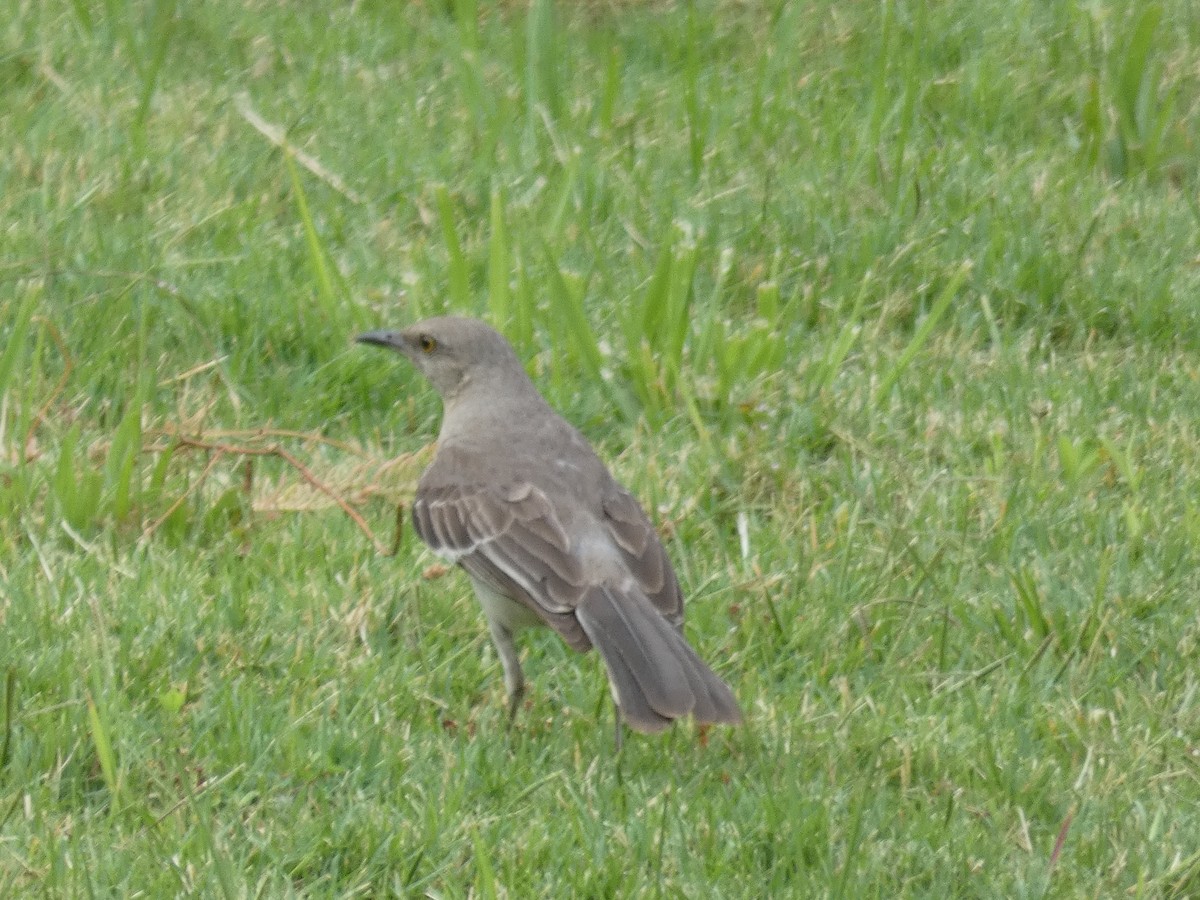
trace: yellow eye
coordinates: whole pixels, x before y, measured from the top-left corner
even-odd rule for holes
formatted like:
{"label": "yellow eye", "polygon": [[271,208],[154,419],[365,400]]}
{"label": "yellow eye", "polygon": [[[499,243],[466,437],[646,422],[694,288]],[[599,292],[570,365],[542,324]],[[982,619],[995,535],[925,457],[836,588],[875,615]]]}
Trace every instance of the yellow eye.
{"label": "yellow eye", "polygon": [[419,345],[422,351],[426,353],[432,352],[437,347],[437,343],[435,339],[428,335],[421,335],[418,339]]}

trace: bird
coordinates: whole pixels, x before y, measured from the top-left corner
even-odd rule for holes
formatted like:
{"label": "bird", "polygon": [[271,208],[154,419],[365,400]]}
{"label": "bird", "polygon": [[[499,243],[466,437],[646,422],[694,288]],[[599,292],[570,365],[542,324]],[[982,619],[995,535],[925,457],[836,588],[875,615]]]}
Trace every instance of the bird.
{"label": "bird", "polygon": [[376,330],[357,335],[355,342],[394,350],[408,359],[442,397],[443,415],[434,458],[419,480],[410,513],[416,533],[436,554],[466,571],[480,603],[503,670],[510,726],[525,694],[525,681],[514,636],[525,628],[548,626],[577,652],[599,651],[616,708],[616,746],[622,747],[623,723],[639,733],[657,733],[687,715],[702,724],[740,724],[744,718],[732,690],[695,652],[683,635],[684,603],[680,585],[659,536],[638,500],[616,480],[585,438],[544,400],[508,340],[480,319],[442,315],[396,330]]}

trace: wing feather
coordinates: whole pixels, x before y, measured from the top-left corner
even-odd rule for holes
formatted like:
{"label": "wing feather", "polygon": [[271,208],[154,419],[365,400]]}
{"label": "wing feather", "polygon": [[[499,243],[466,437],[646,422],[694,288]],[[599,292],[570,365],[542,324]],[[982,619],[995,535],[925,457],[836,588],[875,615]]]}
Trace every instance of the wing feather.
{"label": "wing feather", "polygon": [[413,523],[420,537],[436,552],[456,562],[491,584],[500,572],[504,584],[494,584],[542,616],[572,614],[583,592],[585,579],[582,562],[573,551],[567,532],[544,492],[526,481],[496,489],[474,485],[460,486],[447,485],[419,490],[413,506]]}
{"label": "wing feather", "polygon": [[683,597],[676,577],[657,533],[638,501],[614,480],[602,498],[605,525],[620,551],[628,569],[642,590],[660,612],[676,627],[681,626],[683,619]]}

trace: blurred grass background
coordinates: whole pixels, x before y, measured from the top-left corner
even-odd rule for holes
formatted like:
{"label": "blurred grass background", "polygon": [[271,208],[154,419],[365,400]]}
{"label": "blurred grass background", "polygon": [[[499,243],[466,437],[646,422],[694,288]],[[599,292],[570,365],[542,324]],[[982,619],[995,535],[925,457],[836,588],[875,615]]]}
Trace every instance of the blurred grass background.
{"label": "blurred grass background", "polygon": [[[666,2],[212,3],[9,0],[0,28],[0,741],[0,892],[54,896],[1191,896],[1200,891],[1200,707],[1197,702],[1200,352],[1200,13],[1193,2]],[[349,345],[354,332],[449,311],[483,316],[508,333],[550,401],[584,430],[658,520],[689,596],[689,636],[743,699],[746,728],[630,740],[614,760],[605,687],[595,657],[577,658],[550,634],[524,638],[532,695],[516,729],[506,734],[499,667],[464,579],[441,574],[410,533],[388,557],[395,506],[407,497],[437,426],[437,398],[407,367]]]}

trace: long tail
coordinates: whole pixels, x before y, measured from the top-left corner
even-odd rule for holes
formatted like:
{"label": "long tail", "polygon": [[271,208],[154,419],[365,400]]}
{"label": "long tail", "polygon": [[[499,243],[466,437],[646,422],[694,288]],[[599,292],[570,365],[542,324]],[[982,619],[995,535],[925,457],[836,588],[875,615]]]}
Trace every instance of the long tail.
{"label": "long tail", "polygon": [[741,710],[729,686],[704,663],[677,630],[636,590],[622,592],[610,586],[600,585],[590,589],[575,611],[579,623],[604,660],[617,703],[626,722],[635,730],[651,733],[663,730],[674,720],[690,714],[701,723],[739,724],[742,720]]}

